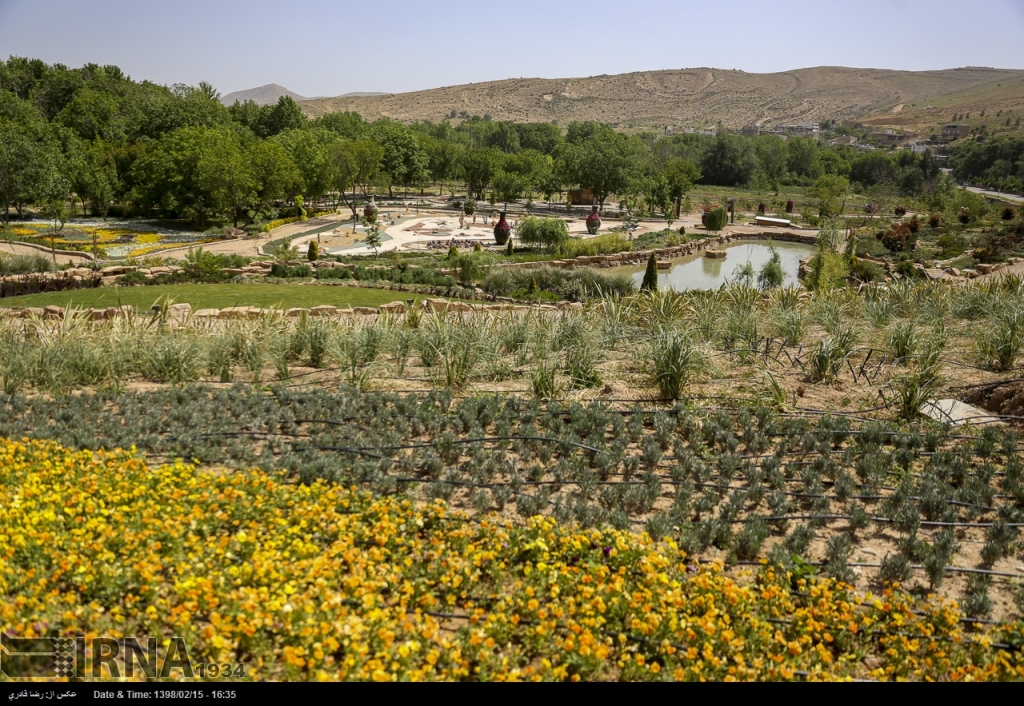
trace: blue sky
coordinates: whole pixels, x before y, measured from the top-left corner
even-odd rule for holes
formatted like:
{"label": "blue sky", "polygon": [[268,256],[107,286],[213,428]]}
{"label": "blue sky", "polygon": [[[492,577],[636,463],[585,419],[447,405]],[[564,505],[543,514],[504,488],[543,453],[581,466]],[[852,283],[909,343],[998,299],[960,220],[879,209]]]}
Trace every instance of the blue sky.
{"label": "blue sky", "polygon": [[166,83],[208,81],[225,93],[275,82],[305,96],[336,95],[352,91],[398,92],[516,77],[555,78],[703,66],[760,73],[824,65],[921,70],[975,66],[1024,69],[1024,0],[831,0],[772,2],[761,0],[635,0],[572,2],[553,0],[404,1],[298,0],[287,2],[261,0],[0,0],[0,58],[18,54],[79,67],[84,63],[117,64],[134,78]]}

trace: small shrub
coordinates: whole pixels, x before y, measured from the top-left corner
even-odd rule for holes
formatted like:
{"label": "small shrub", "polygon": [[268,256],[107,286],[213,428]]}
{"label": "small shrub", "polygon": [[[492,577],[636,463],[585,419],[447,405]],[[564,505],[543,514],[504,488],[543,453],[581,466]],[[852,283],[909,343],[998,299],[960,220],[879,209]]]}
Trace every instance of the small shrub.
{"label": "small shrub", "polygon": [[316,240],[310,240],[307,250],[307,259],[311,262],[316,262],[319,258],[319,247]]}
{"label": "small shrub", "polygon": [[895,224],[888,231],[884,233],[881,239],[886,248],[893,252],[903,252],[911,250],[916,240],[915,232],[906,224]]}
{"label": "small shrub", "polygon": [[932,229],[936,229],[940,228],[943,224],[943,219],[941,215],[937,214],[933,214],[928,218],[929,225]]}
{"label": "small shrub", "polygon": [[564,220],[557,218],[541,218],[529,216],[519,222],[516,235],[520,241],[529,245],[539,245],[552,250],[556,250],[569,240],[568,228]]}
{"label": "small shrub", "polygon": [[1006,206],[1001,213],[1001,219],[1005,221],[1009,221],[1015,218],[1016,214],[1015,209],[1010,206]]}
{"label": "small shrub", "polygon": [[728,214],[725,207],[718,207],[707,212],[703,218],[705,229],[710,232],[718,232],[722,230],[728,222]]}

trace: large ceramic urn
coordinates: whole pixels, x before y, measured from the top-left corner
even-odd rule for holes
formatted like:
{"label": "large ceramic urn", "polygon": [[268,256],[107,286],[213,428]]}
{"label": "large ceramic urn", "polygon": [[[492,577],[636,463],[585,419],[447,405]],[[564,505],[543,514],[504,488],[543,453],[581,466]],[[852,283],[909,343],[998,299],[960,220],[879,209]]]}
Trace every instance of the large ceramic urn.
{"label": "large ceramic urn", "polygon": [[500,214],[500,219],[494,227],[494,236],[495,240],[498,245],[505,245],[509,240],[511,233],[511,228],[506,219],[506,212],[502,211]]}
{"label": "large ceramic urn", "polygon": [[370,200],[364,208],[364,216],[367,222],[371,224],[376,222],[379,210],[372,196]]}

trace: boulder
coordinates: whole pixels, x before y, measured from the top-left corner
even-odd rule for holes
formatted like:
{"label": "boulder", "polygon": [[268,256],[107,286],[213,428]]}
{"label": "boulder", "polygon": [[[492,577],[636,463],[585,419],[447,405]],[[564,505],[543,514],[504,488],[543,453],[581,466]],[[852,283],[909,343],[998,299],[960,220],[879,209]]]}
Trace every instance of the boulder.
{"label": "boulder", "polygon": [[249,307],[226,307],[228,308],[221,309],[218,314],[218,318],[226,320],[247,318],[249,311]]}
{"label": "boulder", "polygon": [[209,308],[205,309],[199,309],[193,313],[193,318],[198,319],[214,319],[218,318],[219,312],[220,310],[216,309]]}
{"label": "boulder", "polygon": [[285,311],[285,316],[296,318],[301,316],[304,312],[308,313],[308,310],[304,308],[290,308]]}
{"label": "boulder", "polygon": [[400,315],[406,313],[406,303],[399,301],[394,301],[381,305],[379,308],[382,313],[386,313]]}
{"label": "boulder", "polygon": [[44,309],[39,307],[29,307],[22,310],[21,318],[42,318],[46,313]]}
{"label": "boulder", "polygon": [[44,317],[50,319],[59,319],[64,317],[66,312],[63,307],[53,305],[49,305],[44,308]]}
{"label": "boulder", "polygon": [[102,277],[118,276],[136,271],[138,268],[134,266],[122,265],[117,265],[113,266],[109,266],[101,269],[100,273]]}
{"label": "boulder", "polygon": [[379,312],[377,308],[373,307],[354,307],[353,310],[354,314],[359,315],[377,315]]}
{"label": "boulder", "polygon": [[337,312],[337,307],[328,305],[319,305],[309,309],[310,316],[334,316]]}
{"label": "boulder", "polygon": [[717,259],[721,259],[726,258],[727,254],[725,250],[716,250],[710,249],[705,251],[704,256],[708,258]]}
{"label": "boulder", "polygon": [[171,304],[168,308],[169,315],[179,317],[186,317],[191,313],[192,309],[191,304],[185,303],[180,303],[176,304]]}
{"label": "boulder", "polygon": [[667,270],[671,268],[672,264],[670,261],[657,261],[657,268],[660,270]]}
{"label": "boulder", "polygon": [[108,319],[108,309],[90,309],[89,314],[90,318],[94,321],[99,321]]}

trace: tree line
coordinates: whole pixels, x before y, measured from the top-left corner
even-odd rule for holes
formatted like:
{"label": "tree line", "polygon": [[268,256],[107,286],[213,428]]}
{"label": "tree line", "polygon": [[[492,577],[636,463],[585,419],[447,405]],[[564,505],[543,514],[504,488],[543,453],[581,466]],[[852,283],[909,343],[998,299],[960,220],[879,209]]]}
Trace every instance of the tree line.
{"label": "tree line", "polygon": [[286,96],[268,107],[247,102],[224,106],[210,84],[165,86],[134,81],[116,66],[86,65],[77,69],[13,56],[0,64],[0,191],[4,219],[32,208],[53,215],[71,203],[94,215],[135,215],[192,221],[202,228],[211,218],[224,218],[236,225],[255,225],[279,217],[283,209],[316,202],[357,212],[356,200],[369,193],[394,194],[395,190],[464,185],[470,198],[505,200],[560,197],[565,188],[589,188],[602,208],[613,193],[628,210],[669,214],[696,184],[776,190],[785,185],[815,186],[823,212],[835,205],[837,195],[850,188],[917,196],[947,187],[931,153],[859,151],[847,146],[832,148],[812,139],[773,136],[625,134],[599,122],[514,123],[471,116],[454,126],[448,121],[405,124],[384,118],[370,122],[350,111],[308,119],[297,104]]}

